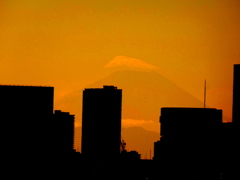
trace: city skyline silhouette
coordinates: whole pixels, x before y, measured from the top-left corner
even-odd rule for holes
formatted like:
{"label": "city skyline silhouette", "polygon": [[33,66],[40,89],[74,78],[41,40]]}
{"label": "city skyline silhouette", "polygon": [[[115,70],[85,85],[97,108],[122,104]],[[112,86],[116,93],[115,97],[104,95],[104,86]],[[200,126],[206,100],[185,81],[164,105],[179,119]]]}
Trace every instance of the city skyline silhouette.
{"label": "city skyline silhouette", "polygon": [[[1,160],[3,180],[7,175],[9,179],[23,178],[28,179],[77,179],[168,180],[184,179],[188,180],[240,179],[238,171],[239,153],[238,143],[240,136],[239,92],[240,42],[240,10],[240,1],[234,0],[227,1],[211,0],[178,1],[117,0],[105,1],[93,0],[89,1],[83,0],[23,0],[19,1],[4,0],[0,2],[0,78],[0,92],[2,132]],[[121,91],[121,115],[113,112],[115,107],[108,104],[120,105],[110,102],[114,97],[110,98],[105,94],[100,97],[95,93],[87,98],[91,103],[84,105],[85,90],[94,89],[101,91],[106,87],[114,87]],[[112,113],[105,114],[112,107]],[[111,122],[112,117],[119,123]]]}
{"label": "city skyline silhouette", "polygon": [[[161,107],[161,115],[159,119],[161,130],[159,136],[159,141],[154,143],[154,155],[153,159],[141,159],[141,155],[136,151],[126,151],[126,144],[121,135],[122,90],[112,85],[103,85],[103,88],[89,88],[84,90],[82,102],[83,104],[83,127],[82,153],[76,152],[73,145],[74,135],[74,116],[69,113],[58,110],[53,111],[54,87],[1,85],[0,90],[2,97],[2,101],[1,118],[7,128],[12,123],[17,126],[10,136],[2,136],[2,146],[10,149],[3,149],[2,154],[8,157],[8,161],[3,161],[4,164],[11,162],[10,166],[4,168],[6,169],[11,168],[18,171],[22,171],[20,176],[29,176],[28,169],[36,173],[41,173],[45,176],[49,174],[57,177],[62,175],[55,173],[60,169],[67,178],[75,178],[78,173],[82,172],[81,178],[99,179],[100,178],[113,179],[120,171],[127,171],[128,175],[119,175],[119,179],[161,179],[165,180],[178,178],[195,179],[223,179],[230,180],[239,178],[238,167],[236,164],[240,159],[238,142],[240,137],[239,100],[240,69],[239,68],[240,64],[234,64],[233,93],[233,110],[234,118],[231,123],[223,123],[222,110],[211,108]],[[16,153],[10,145],[12,141],[19,147],[20,153]],[[30,137],[34,137],[36,141],[30,141]],[[33,131],[31,125],[36,126]],[[106,122],[108,126],[101,125]],[[28,151],[33,147],[34,151]],[[119,168],[120,164],[124,165]],[[14,139],[17,135],[18,139]]]}

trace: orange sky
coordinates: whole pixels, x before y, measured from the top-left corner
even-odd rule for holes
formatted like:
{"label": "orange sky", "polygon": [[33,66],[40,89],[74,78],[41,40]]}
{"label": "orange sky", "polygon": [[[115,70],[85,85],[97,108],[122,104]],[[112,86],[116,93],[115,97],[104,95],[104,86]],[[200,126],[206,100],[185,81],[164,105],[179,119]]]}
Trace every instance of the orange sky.
{"label": "orange sky", "polygon": [[207,104],[211,107],[223,109],[224,114],[231,118],[232,94],[232,74],[233,64],[240,63],[240,2],[236,0],[221,1],[217,0],[171,0],[167,1],[151,0],[124,0],[120,1],[114,0],[33,0],[0,0],[0,70],[1,84],[48,85],[55,87],[55,100],[79,89],[105,76],[111,72],[106,65],[117,56],[124,56],[138,59],[158,68],[158,72],[168,78],[199,99],[203,100],[203,89],[204,79],[207,78]]}

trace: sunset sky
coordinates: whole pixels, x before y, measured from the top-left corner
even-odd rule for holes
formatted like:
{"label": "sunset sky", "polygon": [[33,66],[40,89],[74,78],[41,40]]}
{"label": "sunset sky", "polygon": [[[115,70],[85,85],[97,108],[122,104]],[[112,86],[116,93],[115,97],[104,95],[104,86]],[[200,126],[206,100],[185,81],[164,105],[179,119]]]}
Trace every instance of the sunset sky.
{"label": "sunset sky", "polygon": [[[240,0],[234,0],[120,0],[8,0],[0,0],[0,70],[1,84],[34,85],[55,86],[55,101],[92,83],[124,67],[141,70],[156,71],[178,85],[197,98],[203,101],[203,92],[204,80],[207,79],[207,103],[210,107],[222,109],[225,115],[231,118],[232,108],[232,94],[233,64],[240,64]],[[139,120],[136,124],[142,124]]]}

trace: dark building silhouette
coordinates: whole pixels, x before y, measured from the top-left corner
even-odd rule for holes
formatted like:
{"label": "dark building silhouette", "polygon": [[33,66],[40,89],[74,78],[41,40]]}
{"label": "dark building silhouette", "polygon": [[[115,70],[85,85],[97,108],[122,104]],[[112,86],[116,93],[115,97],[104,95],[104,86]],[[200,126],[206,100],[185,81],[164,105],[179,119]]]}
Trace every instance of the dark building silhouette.
{"label": "dark building silhouette", "polygon": [[161,158],[161,146],[162,142],[161,141],[157,141],[155,142],[154,143],[154,153],[153,160],[160,160]]}
{"label": "dark building silhouette", "polygon": [[233,160],[236,160],[236,155],[238,155],[240,150],[238,146],[239,136],[238,137],[239,131],[239,127],[235,125],[237,124],[231,123],[222,123],[221,128],[220,139],[221,137],[220,148],[223,153],[221,156],[222,162],[224,162],[223,164],[223,168],[230,167],[231,163],[232,165]]}
{"label": "dark building silhouette", "polygon": [[83,99],[82,122],[82,154],[85,158],[98,161],[105,160],[111,160],[113,161],[118,159],[120,155],[121,129],[121,116],[122,94],[122,90],[116,87],[112,86],[103,86],[103,88],[84,89],[83,94]]}
{"label": "dark building silhouette", "polygon": [[72,154],[74,151],[74,115],[70,115],[69,112],[63,112],[59,110],[55,110],[54,116],[55,126],[55,136],[56,136],[54,144],[55,142],[56,144],[56,151],[60,154]]}
{"label": "dark building silhouette", "polygon": [[129,152],[125,150],[121,151],[121,160],[124,161],[132,161],[141,160],[141,154],[140,154],[136,151],[131,151]]}
{"label": "dark building silhouette", "polygon": [[53,131],[54,125],[52,120],[53,108],[53,103],[54,87],[28,86],[22,86],[4,85],[0,85],[0,102],[1,106],[0,110],[1,130],[1,151],[3,156],[7,157],[8,161],[14,161],[14,162],[23,160],[26,162],[38,159],[42,159],[54,150],[53,143],[54,139],[54,135]]}
{"label": "dark building silhouette", "polygon": [[170,170],[174,172],[170,178],[171,179],[178,178],[178,173],[181,173],[182,176],[190,179],[197,176],[201,172],[206,172],[208,175],[204,175],[205,177],[219,169],[220,139],[220,131],[222,123],[222,110],[207,108],[161,108],[161,114],[160,121],[161,125],[160,136],[161,134],[160,141],[154,143],[154,160],[159,161],[162,171],[161,178],[165,178],[170,175],[164,173]]}
{"label": "dark building silhouette", "polygon": [[193,141],[199,140],[199,141],[205,138],[209,139],[210,136],[214,136],[216,130],[218,129],[222,122],[222,110],[215,109],[209,108],[161,108],[161,116],[160,118],[161,128],[160,130],[161,140],[174,142],[190,140],[195,140]]}
{"label": "dark building silhouette", "polygon": [[[201,164],[208,160],[208,165],[215,168],[219,157],[217,155],[219,150],[219,146],[220,138],[219,138],[222,121],[222,110],[206,108],[161,108],[161,114],[160,121],[161,125],[160,136],[161,134],[160,140],[154,144],[154,160],[159,160],[164,168],[172,168],[176,170],[180,170],[182,168],[189,169],[189,171],[198,170],[202,168],[206,168],[208,166],[202,167]],[[174,163],[174,166],[170,165]],[[185,164],[181,163],[185,162]]]}
{"label": "dark building silhouette", "polygon": [[233,82],[233,101],[232,118],[232,122],[235,123],[240,124],[240,64],[236,64],[234,65]]}

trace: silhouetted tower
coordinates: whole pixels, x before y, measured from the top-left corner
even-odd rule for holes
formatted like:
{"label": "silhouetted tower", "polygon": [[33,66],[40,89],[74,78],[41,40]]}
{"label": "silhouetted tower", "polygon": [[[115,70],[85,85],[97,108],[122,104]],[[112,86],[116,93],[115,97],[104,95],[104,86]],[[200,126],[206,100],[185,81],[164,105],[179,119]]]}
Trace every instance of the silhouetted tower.
{"label": "silhouetted tower", "polygon": [[[222,110],[211,108],[161,108],[161,114],[160,118],[161,128],[161,136],[160,141],[157,145],[162,148],[155,147],[156,149],[160,149],[162,154],[160,156],[158,155],[155,157],[181,158],[183,157],[189,164],[204,160],[204,158],[213,159],[217,159],[216,155],[219,150],[219,146],[220,140],[219,134],[222,122]],[[184,159],[179,160],[179,162]]]}
{"label": "silhouetted tower", "polygon": [[234,65],[233,82],[233,101],[232,118],[232,122],[235,123],[240,124],[240,64],[236,64]]}
{"label": "silhouetted tower", "polygon": [[0,110],[1,130],[1,151],[6,151],[1,153],[5,155],[11,155],[6,158],[10,161],[10,157],[14,159],[21,158],[27,163],[28,160],[32,160],[37,158],[41,159],[54,150],[53,142],[54,140],[54,124],[52,120],[53,108],[53,101],[54,87],[28,86],[22,86],[4,85],[0,85],[0,102],[1,106]]}
{"label": "silhouetted tower", "polygon": [[119,157],[120,153],[121,131],[121,114],[122,94],[122,90],[116,87],[112,86],[103,86],[103,88],[84,89],[83,94],[83,99],[82,122],[82,153],[85,158],[98,161],[101,160],[115,160]]}
{"label": "silhouetted tower", "polygon": [[215,137],[216,133],[220,126],[222,122],[222,110],[211,108],[191,108],[169,107],[162,107],[161,110],[160,122],[161,124],[161,141],[176,142],[181,142],[184,138],[184,141],[203,141],[210,140],[210,137]]}
{"label": "silhouetted tower", "polygon": [[71,115],[67,112],[63,112],[59,110],[55,110],[54,118],[55,124],[55,130],[56,136],[54,144],[55,142],[56,144],[56,151],[61,154],[66,154],[66,155],[70,154],[74,152],[74,115]]}

